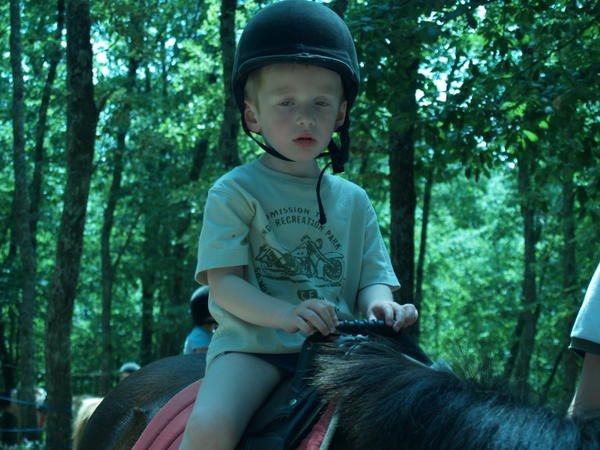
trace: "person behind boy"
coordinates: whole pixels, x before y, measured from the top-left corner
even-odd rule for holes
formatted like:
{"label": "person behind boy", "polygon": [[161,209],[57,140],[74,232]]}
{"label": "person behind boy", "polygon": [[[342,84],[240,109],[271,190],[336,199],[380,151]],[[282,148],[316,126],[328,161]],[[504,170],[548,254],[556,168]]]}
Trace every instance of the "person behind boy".
{"label": "person behind boy", "polygon": [[202,286],[194,291],[191,297],[190,304],[190,312],[194,325],[194,327],[187,337],[184,344],[183,354],[200,353],[205,353],[208,349],[209,343],[216,328],[216,324],[209,312],[208,305],[209,290],[208,286]]}
{"label": "person behind boy", "polygon": [[594,273],[586,292],[583,303],[578,314],[572,330],[570,347],[584,358],[579,385],[576,391],[569,410],[570,415],[583,415],[591,412],[600,413],[600,263]]}
{"label": "person behind boy", "polygon": [[128,377],[135,372],[139,370],[140,370],[141,366],[138,363],[131,361],[127,362],[125,362],[119,369],[119,381],[121,381]]}
{"label": "person behind boy", "polygon": [[[326,149],[335,173],[343,171],[349,153],[349,114],[359,87],[359,68],[354,44],[346,24],[325,5],[304,0],[287,0],[265,7],[248,22],[237,46],[232,81],[235,98],[242,113],[243,129],[267,151],[257,160],[236,168],[219,179],[208,192],[199,244],[196,281],[210,286],[209,310],[219,325],[209,345],[206,374],[184,433],[180,449],[234,449],[252,415],[286,372],[294,371],[296,357],[306,336],[317,331],[326,336],[335,331],[338,320],[350,318],[356,313],[371,319],[382,319],[396,331],[417,321],[415,306],[394,303],[392,293],[399,285],[380,233],[375,212],[364,190],[344,179],[321,172],[315,160]],[[331,137],[336,130],[340,135],[340,146]]]}

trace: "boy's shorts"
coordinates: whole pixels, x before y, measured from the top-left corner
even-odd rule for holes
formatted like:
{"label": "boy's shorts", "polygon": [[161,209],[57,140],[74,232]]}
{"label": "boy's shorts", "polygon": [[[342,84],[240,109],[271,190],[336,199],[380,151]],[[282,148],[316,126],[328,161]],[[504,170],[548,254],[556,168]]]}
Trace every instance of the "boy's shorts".
{"label": "boy's shorts", "polygon": [[[259,358],[267,362],[282,371],[284,376],[293,375],[296,371],[300,353],[287,353],[277,354],[263,353],[241,352],[236,352],[238,353],[242,353]],[[228,351],[221,354],[236,353],[234,352]]]}
{"label": "boy's shorts", "polygon": [[290,375],[295,373],[300,353],[265,354],[259,353],[247,353],[253,356],[257,357],[265,361],[283,371],[286,375]]}

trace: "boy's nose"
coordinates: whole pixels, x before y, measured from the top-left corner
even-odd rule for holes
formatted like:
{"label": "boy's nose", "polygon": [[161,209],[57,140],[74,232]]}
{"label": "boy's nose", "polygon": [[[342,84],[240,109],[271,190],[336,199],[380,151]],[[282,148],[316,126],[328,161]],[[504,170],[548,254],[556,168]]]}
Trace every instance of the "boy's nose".
{"label": "boy's nose", "polygon": [[309,108],[300,108],[298,111],[296,118],[296,122],[298,125],[306,127],[306,126],[310,126],[314,125],[315,121],[313,116]]}

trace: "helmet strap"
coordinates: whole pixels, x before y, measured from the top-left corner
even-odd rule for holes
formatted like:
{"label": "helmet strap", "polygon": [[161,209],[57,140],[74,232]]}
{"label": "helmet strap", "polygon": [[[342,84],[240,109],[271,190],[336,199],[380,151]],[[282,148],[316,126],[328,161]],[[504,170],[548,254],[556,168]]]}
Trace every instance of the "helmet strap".
{"label": "helmet strap", "polygon": [[340,146],[338,146],[332,138],[330,141],[327,153],[322,153],[319,157],[328,155],[330,158],[330,162],[328,162],[322,170],[318,178],[316,190],[319,213],[319,221],[321,225],[326,224],[327,220],[321,197],[321,186],[324,174],[328,167],[331,165],[334,173],[339,173],[344,172],[344,164],[348,161],[349,149],[349,125],[347,120],[342,127],[338,130],[340,133]]}
{"label": "helmet strap", "polygon": [[[332,138],[328,145],[328,152],[322,153],[316,157],[330,156],[330,160],[321,171],[317,182],[316,191],[319,214],[319,221],[322,225],[326,224],[327,220],[323,204],[321,198],[321,184],[326,170],[331,165],[334,173],[339,173],[344,172],[344,164],[348,161],[349,151],[349,123],[348,119],[339,129],[340,137],[340,145],[339,147]],[[245,123],[242,119],[242,125],[246,134],[268,153],[279,159],[290,162],[295,161],[286,157],[269,145],[255,138],[251,131],[247,128]]]}
{"label": "helmet strap", "polygon": [[[346,120],[342,126],[337,130],[340,135],[340,146],[337,145],[335,141],[331,139],[328,145],[328,152],[322,153],[316,157],[318,158],[329,155],[331,159],[331,165],[335,174],[344,172],[344,166],[349,158],[349,145],[350,141],[349,136],[349,120],[347,117]],[[242,118],[242,127],[245,133],[266,152],[281,160],[289,162],[295,162],[295,161],[283,155],[271,146],[256,138],[252,132],[248,129],[244,120]],[[326,169],[329,165],[329,164],[326,165]]]}
{"label": "helmet strap", "polygon": [[320,193],[321,189],[321,183],[326,169],[333,163],[329,162],[325,166],[320,173],[317,183],[316,191],[318,207],[319,211],[319,221],[321,225],[326,224],[327,220],[324,208],[322,202]]}
{"label": "helmet strap", "polygon": [[294,162],[294,160],[288,158],[283,155],[269,145],[255,138],[251,131],[247,127],[244,120],[242,120],[242,125],[245,133],[264,150],[268,153],[277,158],[286,161],[290,162]]}

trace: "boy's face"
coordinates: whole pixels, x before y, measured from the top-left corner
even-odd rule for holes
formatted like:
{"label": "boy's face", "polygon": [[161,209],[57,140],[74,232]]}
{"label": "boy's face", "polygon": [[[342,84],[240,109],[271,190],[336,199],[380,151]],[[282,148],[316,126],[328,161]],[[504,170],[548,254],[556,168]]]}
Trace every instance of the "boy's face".
{"label": "boy's face", "polygon": [[273,64],[263,67],[258,77],[254,77],[255,86],[253,99],[247,99],[244,117],[249,130],[261,134],[267,142],[281,154],[296,162],[310,162],[326,148],[334,131],[344,123],[347,103],[343,98],[343,89],[340,75],[330,70],[316,66],[293,64]]}

